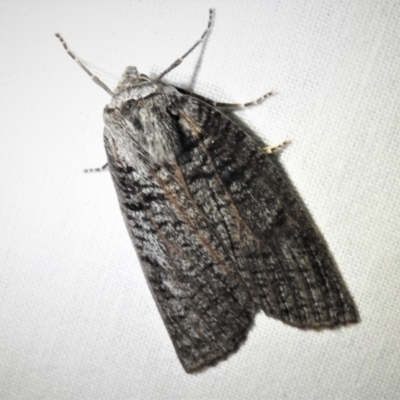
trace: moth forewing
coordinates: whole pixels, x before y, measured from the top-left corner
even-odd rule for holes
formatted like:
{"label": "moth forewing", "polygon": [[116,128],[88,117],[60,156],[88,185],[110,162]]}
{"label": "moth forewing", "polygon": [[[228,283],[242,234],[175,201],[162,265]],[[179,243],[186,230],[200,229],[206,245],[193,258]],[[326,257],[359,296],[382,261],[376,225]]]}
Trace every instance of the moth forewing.
{"label": "moth forewing", "polygon": [[210,10],[210,19],[206,31],[190,50],[155,79],[139,74],[135,67],[127,67],[116,89],[112,91],[86,68],[69,49],[63,39],[58,35],[69,55],[104,89],[113,96],[104,111],[104,138],[109,167],[127,228],[140,259],[143,270],[181,363],[187,372],[194,372],[223,360],[243,343],[259,308],[271,316],[296,327],[316,329],[333,328],[358,321],[357,310],[325,243],[304,206],[273,159],[274,155],[282,146],[267,147],[236,125],[224,111],[257,104],[272,93],[262,96],[258,101],[235,105],[218,103],[185,90],[161,82],[162,77],[182,62],[189,53],[202,42],[210,27],[213,14]]}

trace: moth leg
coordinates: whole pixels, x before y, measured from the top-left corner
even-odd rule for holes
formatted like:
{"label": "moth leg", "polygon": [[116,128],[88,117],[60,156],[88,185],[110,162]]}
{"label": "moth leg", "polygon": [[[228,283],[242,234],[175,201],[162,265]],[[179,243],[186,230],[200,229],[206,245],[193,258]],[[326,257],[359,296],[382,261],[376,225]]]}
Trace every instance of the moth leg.
{"label": "moth leg", "polygon": [[276,93],[272,91],[265,94],[256,100],[250,102],[239,104],[241,103],[227,103],[217,102],[186,89],[181,88],[176,86],[173,86],[181,93],[189,95],[198,99],[214,107],[224,110],[229,111],[233,111],[257,105],[259,104],[268,98],[276,94]]}
{"label": "moth leg", "polygon": [[108,163],[106,163],[106,164],[100,167],[96,168],[92,168],[84,169],[83,173],[91,173],[95,172],[96,173],[104,171],[108,166]]}
{"label": "moth leg", "polygon": [[181,64],[184,59],[199,45],[203,42],[205,37],[210,30],[214,15],[214,13],[213,9],[209,9],[209,20],[208,25],[206,29],[200,39],[182,56],[178,59],[164,71],[158,76],[156,80],[160,81],[162,77]]}
{"label": "moth leg", "polygon": [[290,144],[291,144],[291,140],[284,140],[283,142],[277,145],[273,146],[267,146],[263,148],[263,152],[264,151],[268,154],[273,154],[277,153],[281,151]]}
{"label": "moth leg", "polygon": [[107,85],[103,82],[88,69],[79,59],[69,48],[67,44],[63,38],[58,32],[54,35],[59,39],[67,53],[91,78],[93,81],[101,87],[108,93],[112,96],[114,95],[114,94],[111,89],[109,89]]}
{"label": "moth leg", "polygon": [[222,109],[228,111],[234,111],[245,108],[257,105],[259,104],[268,98],[275,94],[275,93],[271,91],[265,94],[259,98],[253,101],[245,103],[239,104],[241,103],[222,103],[218,102],[210,101],[212,105],[220,109]]}

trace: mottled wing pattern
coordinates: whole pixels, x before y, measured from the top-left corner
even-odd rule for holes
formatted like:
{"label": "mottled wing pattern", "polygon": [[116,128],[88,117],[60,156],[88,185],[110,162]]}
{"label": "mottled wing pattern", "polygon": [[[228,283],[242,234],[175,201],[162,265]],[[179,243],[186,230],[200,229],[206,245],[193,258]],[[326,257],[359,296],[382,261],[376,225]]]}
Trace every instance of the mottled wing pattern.
{"label": "mottled wing pattern", "polygon": [[[330,328],[358,321],[357,310],[325,244],[309,216],[281,171],[256,141],[216,108],[197,98],[177,93],[167,95],[160,93],[136,103],[134,109],[128,104],[124,107],[125,117],[143,140],[150,140],[153,120],[144,120],[136,110],[154,108],[153,112],[157,114],[157,129],[162,128],[164,140],[175,143],[175,153],[170,160],[161,164],[150,157],[140,171],[122,161],[114,144],[105,137],[110,169],[117,191],[123,215],[150,287],[180,359],[186,371],[193,372],[227,357],[244,341],[257,311],[260,307],[269,315],[289,324],[302,328]],[[147,123],[150,128],[147,132],[142,125]]]}
{"label": "mottled wing pattern", "polygon": [[265,154],[259,144],[217,109],[192,96],[180,96],[175,99],[174,112],[183,151],[177,158],[190,197],[210,219],[213,226],[218,229],[219,235],[236,259],[236,267],[253,296],[253,300],[269,315],[289,324],[302,328],[330,328],[358,321],[356,307],[324,242],[309,215],[283,175],[269,155]]}
{"label": "mottled wing pattern", "polygon": [[243,342],[252,323],[256,309],[248,290],[236,268],[234,260],[215,229],[210,226],[210,222],[195,204],[189,201],[179,173],[156,167],[150,171],[139,173],[116,158],[111,143],[106,139],[106,148],[111,172],[127,227],[140,259],[145,275],[181,362],[187,372],[193,372],[227,357],[231,353]]}

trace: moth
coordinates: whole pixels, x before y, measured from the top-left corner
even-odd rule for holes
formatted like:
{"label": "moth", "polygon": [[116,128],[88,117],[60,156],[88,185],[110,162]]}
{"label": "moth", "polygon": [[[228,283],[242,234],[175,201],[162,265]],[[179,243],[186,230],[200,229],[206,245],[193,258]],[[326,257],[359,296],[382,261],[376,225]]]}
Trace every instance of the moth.
{"label": "moth", "polygon": [[244,342],[258,310],[287,324],[304,329],[334,328],[359,321],[358,313],[354,302],[320,233],[281,169],[277,167],[273,153],[281,148],[267,147],[232,121],[229,111],[259,103],[271,94],[266,95],[257,101],[241,105],[217,103],[184,89],[163,82],[162,78],[181,63],[204,39],[210,29],[213,13],[211,9],[208,27],[198,41],[180,58],[155,79],[139,73],[135,67],[127,67],[115,90],[110,89],[87,69],[69,48],[60,35],[56,34],[71,57],[90,75],[93,80],[111,95],[111,100],[104,110],[104,140],[109,169],[115,186],[125,223],[140,260],[147,281],[180,361],[188,374],[200,370],[226,358]]}

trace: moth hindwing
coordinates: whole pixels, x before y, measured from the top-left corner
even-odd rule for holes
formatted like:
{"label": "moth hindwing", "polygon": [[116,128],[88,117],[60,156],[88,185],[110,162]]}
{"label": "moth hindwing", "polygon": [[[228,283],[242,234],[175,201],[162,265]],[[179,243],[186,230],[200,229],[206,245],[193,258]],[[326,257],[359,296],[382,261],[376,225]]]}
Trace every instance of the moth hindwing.
{"label": "moth hindwing", "polygon": [[299,328],[333,328],[358,321],[357,309],[322,238],[300,200],[270,154],[275,148],[266,148],[232,121],[224,111],[258,103],[270,94],[265,95],[258,101],[240,105],[220,104],[163,82],[161,78],[180,63],[204,38],[209,30],[213,15],[211,11],[207,30],[190,50],[155,79],[139,74],[135,67],[127,67],[116,89],[112,91],[86,68],[58,35],[69,55],[112,97],[104,112],[104,138],[109,167],[129,234],[139,256],[144,273],[181,363],[187,372],[193,372],[217,363],[236,350],[245,339],[257,312],[261,309],[268,315]]}

